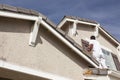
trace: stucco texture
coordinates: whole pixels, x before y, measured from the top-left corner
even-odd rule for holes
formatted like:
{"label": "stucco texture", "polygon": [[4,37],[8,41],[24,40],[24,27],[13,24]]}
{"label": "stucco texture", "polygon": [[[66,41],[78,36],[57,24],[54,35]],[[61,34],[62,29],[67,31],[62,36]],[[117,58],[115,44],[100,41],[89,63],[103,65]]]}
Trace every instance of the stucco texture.
{"label": "stucco texture", "polygon": [[1,16],[0,23],[0,58],[9,63],[19,65],[25,66],[39,71],[40,70],[51,73],[56,74],[61,76],[70,78],[74,80],[83,80],[83,70],[88,67],[88,63],[79,56],[67,46],[50,32],[48,31],[50,30],[45,29],[44,26],[40,25],[39,33],[36,42],[36,46],[34,47],[29,46],[29,41],[31,29],[32,25],[33,27],[33,23],[32,21],[18,20],[19,19],[3,18]]}

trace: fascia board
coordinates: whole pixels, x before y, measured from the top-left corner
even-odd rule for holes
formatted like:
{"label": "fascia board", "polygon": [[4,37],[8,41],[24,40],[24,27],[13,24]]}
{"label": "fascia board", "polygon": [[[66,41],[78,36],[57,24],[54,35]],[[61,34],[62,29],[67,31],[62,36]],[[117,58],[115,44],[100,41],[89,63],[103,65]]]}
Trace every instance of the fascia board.
{"label": "fascia board", "polygon": [[12,18],[22,19],[26,20],[30,20],[34,21],[39,18],[38,17],[38,16],[29,15],[25,14],[16,13],[5,11],[0,11],[0,16]]}
{"label": "fascia board", "polygon": [[61,28],[65,23],[67,21],[65,17],[58,25],[57,28]]}
{"label": "fascia board", "polygon": [[63,27],[61,26],[65,24],[64,23],[68,21],[73,22],[85,24],[95,26],[99,25],[97,24],[91,23],[83,21],[76,20],[67,18],[64,18],[61,22],[57,27],[59,28]]}

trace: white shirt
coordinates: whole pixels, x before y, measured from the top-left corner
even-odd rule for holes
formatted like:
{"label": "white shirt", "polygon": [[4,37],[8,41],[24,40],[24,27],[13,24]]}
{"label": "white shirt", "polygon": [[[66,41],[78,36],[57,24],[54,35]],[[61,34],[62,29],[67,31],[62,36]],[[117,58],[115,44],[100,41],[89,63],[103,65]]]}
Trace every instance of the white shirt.
{"label": "white shirt", "polygon": [[93,44],[93,54],[92,54],[95,59],[96,57],[96,59],[100,64],[99,63],[99,68],[107,68],[105,61],[104,54],[103,55],[102,50],[99,42],[95,40],[89,40],[89,43],[92,44]]}
{"label": "white shirt", "polygon": [[98,41],[94,40],[89,40],[89,43],[92,44],[93,44],[93,55],[96,59],[97,58],[103,57],[104,58],[101,48],[101,47]]}

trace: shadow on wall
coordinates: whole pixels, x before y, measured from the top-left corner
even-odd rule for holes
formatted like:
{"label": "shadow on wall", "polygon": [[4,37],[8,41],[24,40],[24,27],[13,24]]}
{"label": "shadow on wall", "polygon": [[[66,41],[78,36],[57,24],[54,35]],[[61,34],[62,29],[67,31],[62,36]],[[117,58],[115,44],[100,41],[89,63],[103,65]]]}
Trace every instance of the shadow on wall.
{"label": "shadow on wall", "polygon": [[0,80],[49,80],[44,78],[31,75],[19,72],[18,72],[11,70],[0,68]]}
{"label": "shadow on wall", "polygon": [[33,26],[33,22],[31,21],[30,21],[19,19],[12,18],[0,17],[0,32],[4,32],[17,33],[30,33],[31,29],[31,26]]}

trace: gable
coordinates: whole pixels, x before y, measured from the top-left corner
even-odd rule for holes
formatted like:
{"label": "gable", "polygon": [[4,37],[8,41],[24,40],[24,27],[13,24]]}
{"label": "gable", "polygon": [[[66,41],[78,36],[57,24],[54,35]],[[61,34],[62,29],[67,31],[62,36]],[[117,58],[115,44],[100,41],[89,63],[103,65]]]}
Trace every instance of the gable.
{"label": "gable", "polygon": [[[73,17],[65,17],[62,22],[58,25],[58,29],[59,28],[62,30],[69,36],[74,40],[75,40],[75,42],[81,46],[82,46],[81,43],[81,39],[85,39],[87,40],[89,39],[91,35],[95,35],[96,36],[98,41],[101,43],[102,49],[104,49],[110,53],[110,55],[113,55],[114,54],[118,56],[119,58],[119,48],[118,48],[120,44],[119,45],[119,41],[118,41],[106,31],[97,23],[97,24],[91,21],[86,20],[86,21],[82,19],[80,20],[79,18]],[[110,60],[111,58],[113,63],[116,61],[113,61],[113,56],[109,56]],[[116,62],[113,67],[111,68],[115,70],[116,70],[116,66],[115,68]],[[110,64],[111,66],[111,63]]]}

